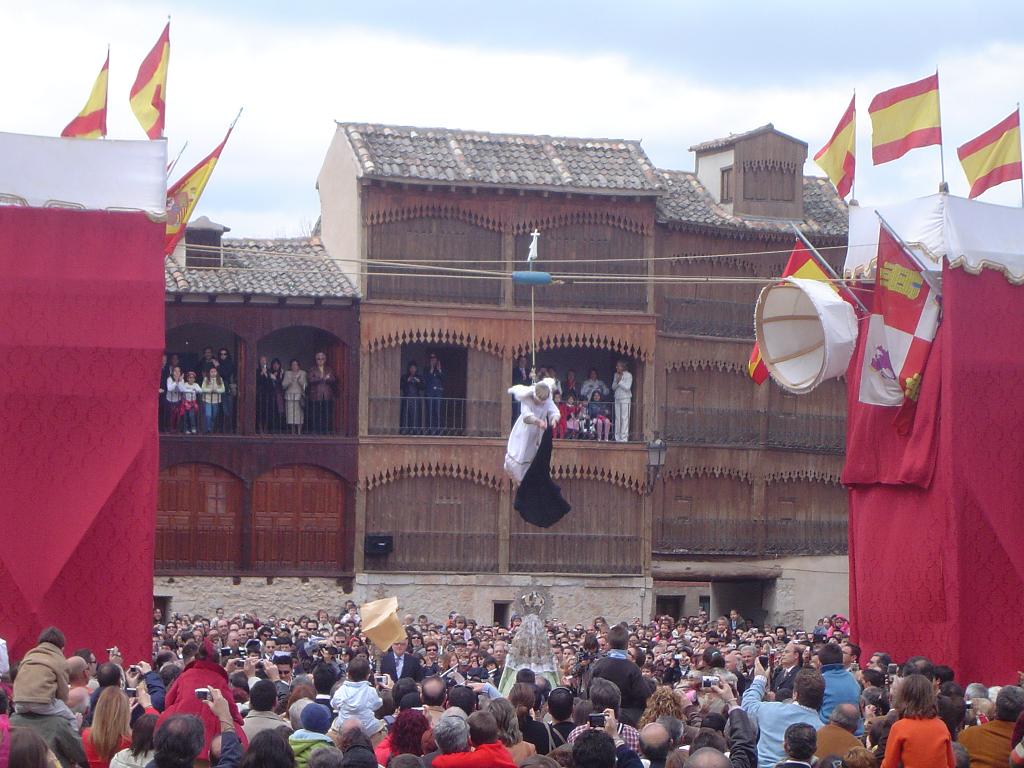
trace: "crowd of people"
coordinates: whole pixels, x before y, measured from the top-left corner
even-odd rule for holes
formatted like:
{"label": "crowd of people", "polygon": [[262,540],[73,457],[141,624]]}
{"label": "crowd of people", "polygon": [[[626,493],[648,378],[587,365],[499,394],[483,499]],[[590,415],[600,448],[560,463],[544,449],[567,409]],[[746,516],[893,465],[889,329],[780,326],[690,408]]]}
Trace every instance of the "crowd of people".
{"label": "crowd of people", "polygon": [[481,625],[453,612],[440,622],[406,615],[404,637],[385,649],[374,648],[362,630],[358,608],[350,602],[335,617],[323,611],[295,618],[240,616],[155,615],[152,657],[125,660],[117,648],[108,649],[103,663],[91,648],[69,652],[59,628],[46,628],[35,647],[14,664],[0,654],[0,768],[103,767],[330,768],[336,766],[470,768],[528,766],[588,768],[749,768],[780,766],[787,768],[976,768],[1024,765],[1024,689],[1015,684],[996,687],[957,679],[954,670],[921,656],[896,661],[881,651],[864,660],[841,615],[822,619],[811,630],[749,624],[735,611],[711,621],[706,615],[610,623],[600,616],[587,625],[525,619],[544,642],[530,652],[552,663],[523,664],[523,620],[514,616],[510,626]]}
{"label": "crowd of people", "polygon": [[[215,355],[213,347],[206,347],[196,364],[190,368],[183,368],[178,354],[163,355],[159,392],[159,421],[161,431],[192,435],[234,432],[238,397],[238,370],[229,350],[221,347]],[[340,394],[338,375],[328,364],[326,353],[319,351],[314,354],[313,365],[304,370],[298,359],[291,359],[286,370],[278,358],[260,357],[256,369],[256,426],[258,432],[301,434],[305,432],[323,434],[335,431],[335,404]]]}
{"label": "crowd of people", "polygon": [[[625,442],[629,440],[630,420],[633,408],[632,399],[633,378],[626,360],[620,360],[616,363],[610,386],[601,378],[597,368],[590,369],[586,379],[579,381],[573,369],[568,369],[564,380],[559,378],[559,372],[555,366],[539,366],[536,371],[536,381],[551,379],[554,383],[551,394],[560,416],[558,423],[554,427],[554,439],[565,439]],[[512,385],[529,385],[534,382],[526,355],[518,357],[512,373]],[[513,399],[513,421],[519,416],[519,403]]]}

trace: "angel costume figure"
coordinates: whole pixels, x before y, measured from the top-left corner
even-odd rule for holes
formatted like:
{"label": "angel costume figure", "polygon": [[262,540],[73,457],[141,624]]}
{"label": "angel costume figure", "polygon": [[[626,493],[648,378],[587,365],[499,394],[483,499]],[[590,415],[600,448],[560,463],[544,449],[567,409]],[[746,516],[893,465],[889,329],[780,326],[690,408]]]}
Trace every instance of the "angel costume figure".
{"label": "angel costume figure", "polygon": [[511,431],[504,463],[504,468],[509,477],[518,484],[514,504],[515,508],[528,523],[548,528],[570,511],[571,507],[561,496],[560,489],[551,479],[550,472],[553,426],[561,418],[557,406],[552,402],[551,392],[555,382],[551,379],[544,379],[531,386],[515,385],[507,391],[520,402],[520,414]]}
{"label": "angel costume figure", "polygon": [[540,614],[544,606],[544,597],[534,591],[520,598],[525,614],[522,622],[512,639],[498,687],[503,696],[507,696],[515,682],[518,671],[524,668],[532,669],[536,676],[548,678],[552,688],[561,685],[558,663],[552,651],[548,634]]}

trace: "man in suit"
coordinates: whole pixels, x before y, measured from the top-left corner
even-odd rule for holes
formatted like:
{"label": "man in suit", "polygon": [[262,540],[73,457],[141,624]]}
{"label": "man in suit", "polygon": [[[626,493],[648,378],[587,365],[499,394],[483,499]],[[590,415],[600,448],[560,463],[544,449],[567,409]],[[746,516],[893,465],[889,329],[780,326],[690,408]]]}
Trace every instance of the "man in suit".
{"label": "man in suit", "polygon": [[388,652],[383,655],[381,662],[380,673],[389,675],[392,680],[396,681],[403,677],[408,677],[418,683],[423,680],[423,671],[419,659],[415,655],[406,653],[408,644],[408,640],[404,639],[393,644]]}
{"label": "man in suit", "polygon": [[775,695],[775,701],[781,701],[792,698],[795,678],[801,667],[801,647],[795,643],[788,643],[784,648],[780,656],[778,665],[773,675],[771,689]]}

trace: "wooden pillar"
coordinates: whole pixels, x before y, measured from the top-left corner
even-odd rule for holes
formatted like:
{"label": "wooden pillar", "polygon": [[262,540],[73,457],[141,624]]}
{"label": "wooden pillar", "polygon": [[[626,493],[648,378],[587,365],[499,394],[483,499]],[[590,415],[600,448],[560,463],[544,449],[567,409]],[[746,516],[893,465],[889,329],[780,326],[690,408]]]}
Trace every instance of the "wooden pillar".
{"label": "wooden pillar", "polygon": [[498,573],[509,573],[510,553],[510,535],[511,515],[515,513],[512,507],[511,481],[505,480],[502,484],[499,500],[498,529]]}
{"label": "wooden pillar", "polygon": [[369,407],[369,389],[371,354],[364,352],[361,356],[358,365],[358,427],[357,436],[364,437],[368,435]]}
{"label": "wooden pillar", "polygon": [[751,472],[751,518],[754,522],[756,533],[756,554],[760,556],[764,554],[767,519],[768,512],[767,506],[766,480],[763,471]]}
{"label": "wooden pillar", "polygon": [[243,480],[241,499],[240,541],[239,566],[242,571],[251,571],[253,556],[252,550],[253,532],[253,497],[251,480]]}
{"label": "wooden pillar", "polygon": [[256,379],[255,372],[258,359],[256,340],[249,337],[240,337],[239,350],[235,357],[236,367],[236,379],[238,387],[238,396],[235,403],[235,411],[236,429],[239,434],[254,434],[256,430]]}
{"label": "wooden pillar", "polygon": [[641,550],[643,557],[641,575],[646,577],[650,575],[653,555],[653,520],[655,505],[662,502],[663,496],[661,489],[663,484],[660,480],[655,482],[651,492],[645,492],[642,498],[642,541]]}
{"label": "wooden pillar", "polygon": [[355,488],[353,493],[355,503],[354,518],[353,565],[354,573],[364,572],[365,562],[364,544],[366,532],[366,502],[367,490],[360,481]]}
{"label": "wooden pillar", "polygon": [[656,262],[653,260],[656,254],[656,247],[654,230],[644,237],[644,256],[647,269],[646,298],[646,306],[648,314],[655,312],[655,287],[652,279],[656,273]]}
{"label": "wooden pillar", "polygon": [[510,230],[502,231],[502,257],[504,261],[505,272],[510,276],[502,281],[503,291],[503,306],[507,309],[514,308],[514,286],[512,282],[511,273],[514,269],[515,259],[515,234]]}

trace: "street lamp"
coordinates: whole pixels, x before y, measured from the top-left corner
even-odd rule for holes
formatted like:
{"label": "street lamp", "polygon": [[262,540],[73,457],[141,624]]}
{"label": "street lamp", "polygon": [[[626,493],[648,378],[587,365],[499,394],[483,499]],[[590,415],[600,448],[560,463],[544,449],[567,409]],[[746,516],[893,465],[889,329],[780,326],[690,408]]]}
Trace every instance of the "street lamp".
{"label": "street lamp", "polygon": [[661,470],[665,463],[667,451],[667,446],[656,431],[653,439],[647,445],[647,493],[653,492],[654,483],[660,476]]}

